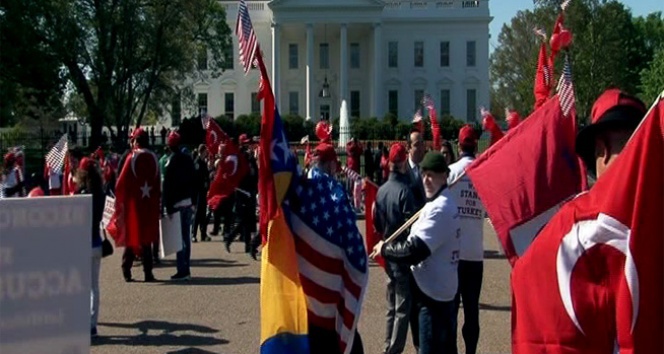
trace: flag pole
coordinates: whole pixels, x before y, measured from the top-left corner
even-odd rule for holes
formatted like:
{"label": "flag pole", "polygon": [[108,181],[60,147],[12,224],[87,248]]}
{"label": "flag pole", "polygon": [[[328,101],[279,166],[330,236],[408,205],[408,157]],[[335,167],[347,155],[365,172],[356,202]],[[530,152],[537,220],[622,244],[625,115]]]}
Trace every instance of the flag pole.
{"label": "flag pole", "polygon": [[[400,227],[385,240],[384,239],[384,243],[389,243],[393,241],[409,227],[416,221],[418,220],[422,212],[423,208],[421,208],[409,219]],[[447,189],[453,187],[458,181],[466,175],[465,169],[460,175],[455,178],[452,182],[447,185]],[[369,255],[371,257],[377,256],[373,252]]]}

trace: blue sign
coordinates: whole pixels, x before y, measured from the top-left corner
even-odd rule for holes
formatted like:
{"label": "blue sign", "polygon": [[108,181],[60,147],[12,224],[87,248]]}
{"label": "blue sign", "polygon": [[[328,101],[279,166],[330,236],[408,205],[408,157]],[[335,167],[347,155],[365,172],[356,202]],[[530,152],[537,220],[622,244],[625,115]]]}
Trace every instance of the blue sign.
{"label": "blue sign", "polygon": [[90,345],[90,317],[92,200],[90,196],[0,199],[0,354],[22,353],[88,353]]}

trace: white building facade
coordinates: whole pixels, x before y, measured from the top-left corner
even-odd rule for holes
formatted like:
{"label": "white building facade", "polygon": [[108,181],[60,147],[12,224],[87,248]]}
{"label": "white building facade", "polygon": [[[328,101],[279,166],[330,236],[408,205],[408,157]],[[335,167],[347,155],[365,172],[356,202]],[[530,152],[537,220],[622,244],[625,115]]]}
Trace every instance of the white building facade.
{"label": "white building facade", "polygon": [[[420,106],[423,95],[428,93],[434,99],[440,116],[447,114],[469,122],[478,121],[480,106],[489,107],[489,23],[491,19],[487,0],[408,1],[404,0],[292,0],[248,1],[247,6],[269,71],[278,106],[282,115],[292,114],[315,120],[322,116],[334,119],[338,117],[341,103],[345,99],[351,117],[384,117],[389,111],[402,119],[410,119]],[[234,66],[217,78],[200,79],[192,84],[198,103],[197,110],[184,110],[179,114],[191,116],[203,111],[214,117],[224,115],[232,118],[260,111],[260,103],[256,102],[259,78],[258,69],[245,75],[237,59],[237,39],[234,35]],[[220,1],[226,9],[228,25],[234,30],[237,17],[238,1]],[[329,95],[321,94],[324,87],[329,87]]]}

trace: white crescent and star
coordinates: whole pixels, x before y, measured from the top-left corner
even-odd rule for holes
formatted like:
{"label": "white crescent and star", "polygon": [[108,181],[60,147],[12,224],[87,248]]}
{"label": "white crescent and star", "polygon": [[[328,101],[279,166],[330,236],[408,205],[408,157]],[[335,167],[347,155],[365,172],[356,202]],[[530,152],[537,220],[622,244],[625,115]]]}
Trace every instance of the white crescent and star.
{"label": "white crescent and star", "polygon": [[232,173],[228,174],[231,176],[236,174],[235,173],[237,172],[238,163],[238,159],[237,155],[230,155],[226,157],[225,162],[232,162],[233,164],[233,168]]}
{"label": "white crescent and star", "polygon": [[571,280],[574,267],[585,252],[596,245],[603,244],[614,248],[626,256],[624,271],[632,302],[632,322],[631,327],[633,331],[638,314],[639,300],[639,285],[636,267],[628,245],[628,238],[630,234],[630,229],[615,218],[604,214],[599,214],[597,219],[580,221],[574,224],[571,230],[564,236],[557,253],[556,267],[559,291],[563,304],[568,315],[579,331],[585,334],[580,324],[574,309],[571,288]]}
{"label": "white crescent and star", "polygon": [[288,161],[290,151],[288,146],[286,143],[286,138],[284,133],[282,131],[281,137],[277,139],[274,139],[271,144],[272,156],[272,160],[279,161],[278,154],[277,156],[277,151],[278,149],[282,151],[283,156],[283,160],[281,160],[285,162]]}
{"label": "white crescent and star", "polygon": [[150,192],[152,188],[152,187],[148,185],[147,181],[145,181],[144,185],[141,187],[140,188],[142,194],[142,198],[150,198]]}

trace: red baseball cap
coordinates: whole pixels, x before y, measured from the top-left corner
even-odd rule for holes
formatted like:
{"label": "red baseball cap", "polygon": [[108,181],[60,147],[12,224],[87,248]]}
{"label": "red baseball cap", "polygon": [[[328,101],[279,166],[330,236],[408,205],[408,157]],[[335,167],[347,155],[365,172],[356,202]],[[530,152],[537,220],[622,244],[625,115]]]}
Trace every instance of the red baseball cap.
{"label": "red baseball cap", "polygon": [[338,160],[336,152],[332,144],[324,143],[319,143],[315,149],[314,154],[318,159],[319,162],[337,161]]}
{"label": "red baseball cap", "polygon": [[175,131],[172,131],[168,136],[167,141],[167,145],[170,147],[176,147],[180,144],[181,138],[180,134]]}
{"label": "red baseball cap", "polygon": [[239,143],[242,144],[246,144],[251,142],[252,141],[248,138],[247,134],[241,134],[239,137]]}
{"label": "red baseball cap", "polygon": [[406,149],[403,144],[394,142],[391,146],[389,152],[389,162],[395,163],[399,163],[405,161],[407,157],[407,153]]}
{"label": "red baseball cap", "polygon": [[582,129],[578,134],[576,138],[576,153],[582,158],[588,169],[594,174],[595,170],[595,136],[603,131],[623,129],[628,130],[634,130],[643,118],[647,110],[645,105],[641,100],[622,91],[616,88],[607,90],[601,94],[594,104],[591,113],[591,124]]}
{"label": "red baseball cap", "polygon": [[473,145],[473,146],[477,144],[477,137],[474,128],[470,125],[465,125],[460,129],[459,134],[459,143],[462,145]]}
{"label": "red baseball cap", "polygon": [[144,135],[147,136],[147,131],[140,127],[134,129],[130,137],[130,139],[136,139],[140,136]]}

